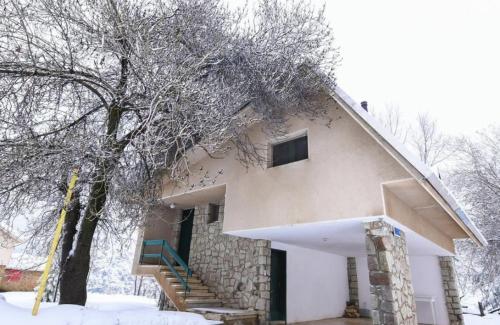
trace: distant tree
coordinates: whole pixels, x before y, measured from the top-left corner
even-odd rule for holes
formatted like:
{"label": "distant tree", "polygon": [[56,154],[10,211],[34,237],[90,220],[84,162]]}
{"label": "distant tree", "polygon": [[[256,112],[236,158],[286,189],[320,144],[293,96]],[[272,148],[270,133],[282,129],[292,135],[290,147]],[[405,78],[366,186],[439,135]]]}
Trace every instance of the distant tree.
{"label": "distant tree", "polygon": [[500,300],[499,296],[500,290],[500,127],[496,126],[481,133],[474,139],[463,138],[458,141],[456,147],[456,164],[449,176],[454,191],[459,194],[461,199],[466,205],[467,210],[488,241],[488,247],[479,247],[468,241],[460,242],[458,248],[460,261],[459,265],[460,269],[459,275],[466,291],[471,292],[479,291],[482,295],[485,306],[493,305],[500,306]]}
{"label": "distant tree", "polygon": [[[74,165],[80,167],[80,177],[63,238],[60,287],[60,303],[85,304],[92,242],[96,231],[106,234],[122,234],[138,224],[148,205],[154,201],[156,175],[161,172],[181,181],[189,172],[187,151],[196,144],[210,153],[227,151],[229,146],[237,147],[242,164],[259,162],[254,147],[244,135],[245,126],[257,120],[274,129],[283,127],[288,116],[295,114],[321,115],[322,109],[312,101],[326,83],[334,83],[334,70],[338,56],[322,9],[316,11],[299,1],[259,0],[253,10],[230,11],[222,0],[67,0],[0,0],[0,221],[10,223],[18,215],[27,215],[34,246],[47,247],[42,243],[52,235],[55,220],[61,208],[68,173]],[[257,114],[253,117],[239,113],[250,102]]]}
{"label": "distant tree", "polygon": [[418,114],[415,123],[403,120],[399,106],[389,105],[381,113],[377,114],[377,117],[390,133],[407,145],[408,149],[420,158],[421,161],[431,167],[436,166],[444,162],[452,156],[454,151],[453,138],[445,134],[440,131],[436,120],[432,119],[429,114],[425,113]]}
{"label": "distant tree", "polygon": [[447,159],[450,158],[454,151],[452,140],[452,138],[439,131],[439,129],[436,121],[430,118],[429,114],[419,114],[417,117],[417,124],[412,129],[409,143],[418,154],[419,158],[425,163],[430,166],[435,166],[443,162]]}
{"label": "distant tree", "polygon": [[399,106],[391,104],[385,106],[385,110],[380,113],[376,115],[389,132],[404,143],[406,143],[408,138],[409,130],[408,126],[401,116],[401,111]]}

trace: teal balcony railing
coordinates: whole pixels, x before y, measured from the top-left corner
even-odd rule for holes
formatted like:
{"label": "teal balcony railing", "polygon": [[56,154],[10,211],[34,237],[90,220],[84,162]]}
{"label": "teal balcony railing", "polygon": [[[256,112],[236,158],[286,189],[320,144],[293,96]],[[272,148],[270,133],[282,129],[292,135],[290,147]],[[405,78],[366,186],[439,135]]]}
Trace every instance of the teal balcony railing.
{"label": "teal balcony railing", "polygon": [[[192,270],[188,266],[177,253],[169,244],[166,240],[144,240],[142,246],[141,256],[140,260],[140,264],[144,264],[143,263],[144,258],[152,258],[158,260],[158,264],[166,265],[179,281],[183,288],[185,293],[190,291],[191,289],[188,283],[189,279],[192,275]],[[181,276],[168,257],[170,257],[184,270],[186,274],[185,278]],[[145,253],[145,248],[150,246],[160,246],[160,253]]]}

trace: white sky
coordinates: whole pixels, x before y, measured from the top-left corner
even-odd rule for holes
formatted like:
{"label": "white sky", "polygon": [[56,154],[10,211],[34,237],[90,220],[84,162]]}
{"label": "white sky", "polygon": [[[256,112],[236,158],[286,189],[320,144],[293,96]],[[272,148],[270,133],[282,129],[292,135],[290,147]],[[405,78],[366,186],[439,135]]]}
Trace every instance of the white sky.
{"label": "white sky", "polygon": [[382,111],[387,103],[399,106],[405,118],[413,120],[418,112],[429,112],[445,133],[471,133],[495,123],[500,125],[500,1],[490,0],[421,0],[417,1],[391,0],[312,0],[313,4],[321,5],[325,1],[328,16],[339,46],[343,60],[338,70],[338,84],[357,101],[367,100],[370,107]]}
{"label": "white sky", "polygon": [[[319,6],[326,2],[327,14],[334,32],[343,59],[338,71],[338,85],[357,101],[367,100],[371,110],[382,111],[386,104],[399,106],[405,118],[411,122],[419,112],[427,112],[434,118],[445,133],[460,134],[469,134],[493,124],[500,125],[500,0],[311,0],[312,4]],[[232,4],[241,5],[245,0],[226,0]]]}

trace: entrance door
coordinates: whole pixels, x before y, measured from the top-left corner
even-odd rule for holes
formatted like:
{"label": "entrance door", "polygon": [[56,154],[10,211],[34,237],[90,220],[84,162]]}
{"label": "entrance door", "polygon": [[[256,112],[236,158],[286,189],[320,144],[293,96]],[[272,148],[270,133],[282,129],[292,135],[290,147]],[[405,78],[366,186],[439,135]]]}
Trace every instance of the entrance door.
{"label": "entrance door", "polygon": [[192,232],[194,216],[194,209],[190,209],[186,210],[183,210],[182,214],[182,218],[178,250],[178,254],[187,265],[189,261],[190,247],[192,236]]}
{"label": "entrance door", "polygon": [[271,290],[270,313],[271,321],[286,321],[286,251],[271,249]]}

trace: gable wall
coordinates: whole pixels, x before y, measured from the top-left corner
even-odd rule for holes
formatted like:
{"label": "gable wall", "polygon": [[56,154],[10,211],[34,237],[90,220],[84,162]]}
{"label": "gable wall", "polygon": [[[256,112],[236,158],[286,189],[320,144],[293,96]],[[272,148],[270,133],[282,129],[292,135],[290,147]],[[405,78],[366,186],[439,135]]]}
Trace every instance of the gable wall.
{"label": "gable wall", "polygon": [[15,244],[10,237],[3,233],[3,232],[0,228],[0,265],[7,265],[9,262],[14,249]]}
{"label": "gable wall", "polygon": [[[226,184],[226,216],[224,224],[224,231],[247,229],[356,217],[379,215],[383,214],[381,187],[382,182],[410,177],[408,173],[355,122],[345,111],[330,100],[324,104],[330,106],[328,118],[332,120],[329,127],[327,119],[315,120],[292,118],[287,125],[290,134],[307,128],[309,141],[309,159],[273,168],[262,166],[246,168],[235,159],[236,155],[234,149],[222,159],[205,159],[190,168],[196,172],[190,176],[187,188],[173,188],[170,183],[165,186],[163,196],[167,197],[173,194],[182,194],[194,183],[194,190],[203,189],[199,181],[205,177],[205,184],[213,185]],[[249,130],[250,139],[262,146],[264,155],[271,139],[265,136],[258,125]],[[219,169],[224,173],[218,176]]]}

